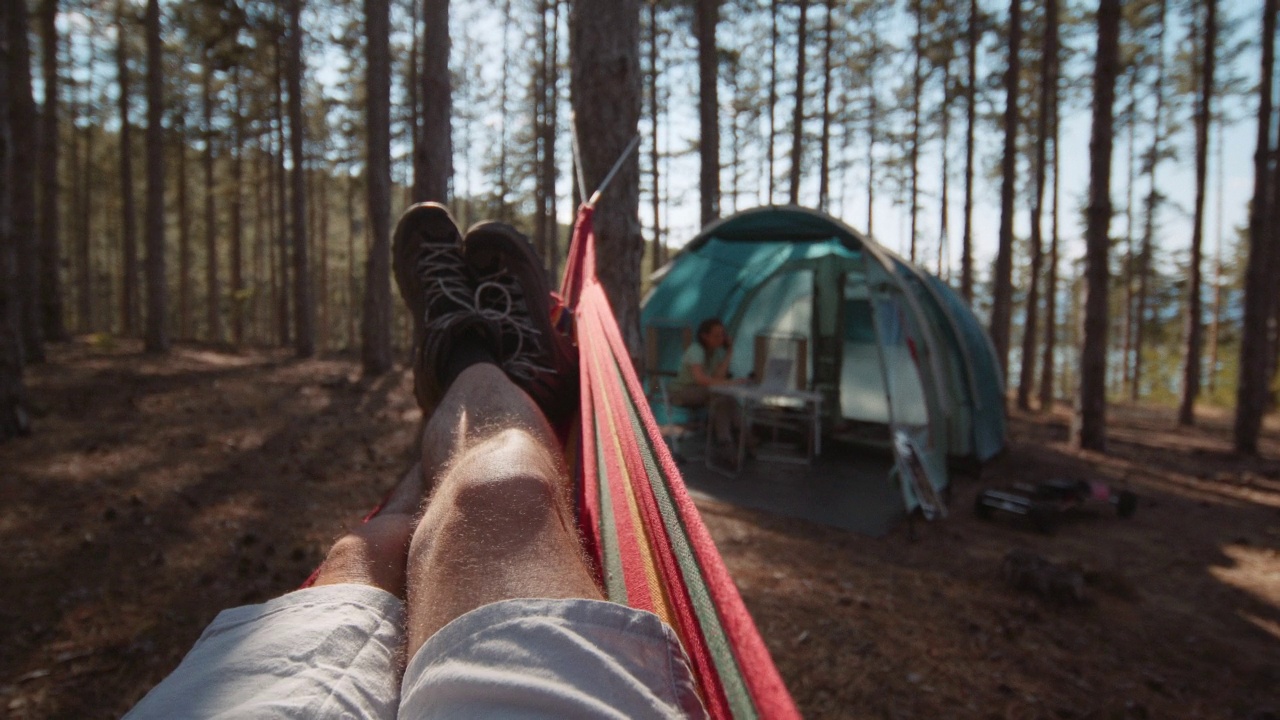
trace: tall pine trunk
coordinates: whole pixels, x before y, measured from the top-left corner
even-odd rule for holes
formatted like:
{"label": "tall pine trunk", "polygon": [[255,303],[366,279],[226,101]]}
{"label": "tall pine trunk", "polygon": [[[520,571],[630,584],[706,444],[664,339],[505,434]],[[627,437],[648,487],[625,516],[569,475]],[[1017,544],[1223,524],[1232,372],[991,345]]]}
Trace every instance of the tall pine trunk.
{"label": "tall pine trunk", "polygon": [[42,44],[42,68],[44,88],[44,104],[41,117],[39,177],[40,194],[39,234],[41,239],[40,266],[41,322],[44,338],[51,342],[65,342],[68,338],[63,315],[63,295],[61,275],[62,260],[61,255],[58,162],[60,140],[59,118],[58,35],[56,24],[58,0],[41,0],[37,18]]}
{"label": "tall pine trunk", "polygon": [[[1030,241],[1031,259],[1029,284],[1025,307],[1021,362],[1017,402],[1019,409],[1030,410],[1030,399],[1034,390],[1039,300],[1039,284],[1042,265],[1042,214],[1046,176],[1047,146],[1050,129],[1052,96],[1056,86],[1057,28],[1057,0],[1046,0],[1045,7],[1046,18],[1044,35],[1035,155],[1035,185],[1032,208]],[[1052,333],[1050,319],[1045,322]]]}
{"label": "tall pine trunk", "polygon": [[977,49],[980,37],[978,5],[976,0],[970,0],[967,22],[967,45],[966,121],[964,199],[961,265],[961,295],[967,302],[972,303],[973,297],[972,223],[977,79]]}
{"label": "tall pine trunk", "polygon": [[307,234],[307,199],[305,182],[304,129],[302,109],[302,32],[300,24],[302,0],[288,0],[288,55],[287,72],[290,157],[292,162],[290,207],[292,220],[294,299],[295,319],[295,354],[302,359],[315,354],[315,307],[310,270]]}
{"label": "tall pine trunk", "polygon": [[[641,108],[642,73],[639,56],[639,0],[577,0],[572,5],[570,27],[571,93],[575,124],[580,145],[580,166],[584,185],[581,193],[590,197],[636,135]],[[599,200],[594,223],[598,240],[597,265],[602,285],[616,315],[630,354],[640,357],[639,282],[643,243],[638,217],[639,195],[639,163],[634,152],[627,157]]]}
{"label": "tall pine trunk", "polygon": [[452,176],[452,148],[450,124],[452,113],[452,94],[448,64],[450,45],[448,0],[423,0],[424,11],[422,97],[423,108],[421,153],[419,159],[419,171],[424,176],[419,185],[422,193],[414,201],[434,201],[444,203],[448,201],[449,182]]}
{"label": "tall pine trunk", "polygon": [[244,341],[245,329],[245,310],[246,302],[243,272],[243,202],[242,189],[244,177],[243,163],[244,141],[243,89],[241,67],[236,65],[233,76],[235,97],[231,147],[232,157],[231,219],[231,242],[229,262],[232,340],[237,346]]}
{"label": "tall pine trunk", "polygon": [[119,137],[120,147],[120,170],[122,233],[121,327],[124,335],[132,337],[138,332],[140,323],[138,278],[139,272],[137,237],[136,204],[133,175],[132,125],[129,114],[130,98],[130,75],[128,65],[128,45],[126,27],[125,4],[123,0],[118,0],[116,9],[117,15],[117,73],[119,94],[118,103],[121,125]]}
{"label": "tall pine trunk", "polygon": [[177,338],[182,339],[190,339],[193,334],[191,330],[191,302],[192,292],[191,269],[192,264],[190,207],[187,176],[187,135],[185,121],[180,113],[177,120],[178,126],[175,133],[177,144],[177,174],[178,248],[178,279]]}
{"label": "tall pine trunk", "polygon": [[658,39],[657,0],[648,0],[648,23],[650,32],[648,86],[652,137],[650,157],[651,183],[651,208],[653,223],[653,251],[651,257],[651,271],[655,272],[665,263],[661,218],[662,197],[661,193],[659,135],[661,112],[658,92],[659,58]]}
{"label": "tall pine trunk", "polygon": [[789,180],[789,202],[793,205],[799,204],[799,195],[803,157],[803,136],[806,69],[807,49],[807,15],[809,0],[798,0],[799,12],[797,35],[797,60],[793,112],[791,162]]}
{"label": "tall pine trunk", "polygon": [[1201,260],[1210,122],[1212,117],[1211,102],[1214,84],[1217,15],[1216,0],[1206,0],[1200,95],[1196,110],[1196,131],[1195,165],[1196,187],[1193,216],[1193,227],[1190,253],[1185,328],[1184,368],[1182,394],[1179,410],[1179,425],[1189,426],[1194,424],[1194,404],[1200,388],[1202,337]]}
{"label": "tall pine trunk", "polygon": [[778,101],[777,78],[778,61],[777,56],[777,48],[779,40],[778,12],[779,0],[770,0],[770,60],[768,94],[768,129],[767,156],[768,175],[767,182],[767,204],[772,205],[774,201],[776,176],[775,163],[775,150],[777,133],[776,122],[776,108]]}
{"label": "tall pine trunk", "polygon": [[1002,373],[1007,383],[1011,330],[1014,199],[1016,179],[1017,135],[1019,120],[1018,99],[1021,68],[1020,53],[1022,31],[1021,22],[1021,0],[1010,0],[1008,60],[1004,81],[1006,96],[1004,119],[1004,142],[1002,162],[1001,212],[997,256],[993,275],[994,287],[990,326],[990,332]]}
{"label": "tall pine trunk", "polygon": [[919,180],[918,164],[920,139],[920,120],[923,85],[922,67],[924,50],[922,46],[924,27],[924,21],[921,0],[912,0],[911,7],[915,20],[915,31],[912,39],[913,49],[912,91],[911,108],[912,115],[909,145],[910,171],[909,229],[909,258],[912,263],[916,263]]}
{"label": "tall pine trunk", "polygon": [[[1059,258],[1059,189],[1060,167],[1059,142],[1059,75],[1055,73],[1051,97],[1051,115],[1052,165],[1053,171],[1050,242],[1045,295],[1045,341],[1043,349],[1039,394],[1039,412],[1051,411],[1055,397],[1054,391],[1056,371],[1057,308]],[[1049,22],[1058,24],[1058,16],[1056,12],[1048,18]],[[1056,51],[1052,59],[1056,67],[1060,61]]]}
{"label": "tall pine trunk", "polygon": [[1137,302],[1133,338],[1134,363],[1130,391],[1130,400],[1135,402],[1140,399],[1143,367],[1143,349],[1149,312],[1151,278],[1157,220],[1161,196],[1158,189],[1158,171],[1163,153],[1162,145],[1164,129],[1165,43],[1167,8],[1167,0],[1160,0],[1156,42],[1157,58],[1155,85],[1155,108],[1153,122],[1152,142],[1146,159],[1146,168],[1148,173],[1149,191],[1144,203],[1144,229],[1139,250],[1137,267],[1138,281]]}
{"label": "tall pine trunk", "polygon": [[210,51],[206,49],[204,58],[205,64],[202,76],[203,150],[202,159],[204,204],[206,315],[206,339],[213,342],[222,342],[223,336],[220,302],[221,298],[217,246],[217,216],[215,196],[214,160],[213,139],[215,134],[213,127],[212,69]]}
{"label": "tall pine trunk", "polygon": [[[830,188],[830,144],[832,117],[831,109],[832,79],[832,59],[834,27],[834,0],[827,0],[825,5],[823,57],[823,78],[820,147],[820,167],[818,208],[823,211],[828,211]],[[733,144],[736,152],[737,143]]]}
{"label": "tall pine trunk", "polygon": [[1274,277],[1269,275],[1270,254],[1274,253],[1273,230],[1270,226],[1272,190],[1267,164],[1271,153],[1272,87],[1277,0],[1264,0],[1261,64],[1253,199],[1250,206],[1248,263],[1245,273],[1245,291],[1236,414],[1234,424],[1234,446],[1237,452],[1256,456],[1258,450],[1258,439],[1266,406],[1269,354],[1268,326],[1270,298],[1274,291]]}
{"label": "tall pine trunk", "polygon": [[158,0],[147,0],[145,21],[147,62],[146,79],[147,115],[146,146],[146,203],[145,236],[146,254],[145,267],[147,294],[144,346],[148,353],[166,353],[170,345],[168,325],[168,289],[165,267],[164,187],[165,165],[162,119],[163,115],[163,64],[160,25],[160,9]]}
{"label": "tall pine trunk", "polygon": [[[40,269],[41,235],[37,232],[35,184],[31,180],[37,176],[38,160],[38,142],[37,114],[32,91],[28,15],[26,2],[14,2],[7,17],[7,24],[0,31],[8,34],[12,56],[17,60],[12,63],[9,90],[12,100],[10,126],[16,140],[11,147],[12,178],[26,178],[27,182],[7,182],[12,189],[12,219],[15,242],[16,273],[15,281],[19,291],[15,299],[24,360],[35,363],[46,360],[41,320],[41,274]],[[26,136],[12,128],[28,128]]]}
{"label": "tall pine trunk", "polygon": [[19,323],[21,308],[19,297],[23,289],[18,284],[18,246],[21,241],[16,235],[13,220],[13,186],[26,179],[16,177],[14,147],[28,139],[15,136],[13,105],[20,102],[20,88],[14,88],[18,64],[28,62],[28,57],[15,41],[16,16],[20,14],[14,6],[22,3],[0,3],[0,442],[28,432],[29,426],[23,377],[24,362]]}
{"label": "tall pine trunk", "polygon": [[704,227],[720,215],[720,187],[718,75],[718,54],[716,36],[720,0],[696,0],[695,30],[698,46],[699,98],[699,139],[701,222]]}
{"label": "tall pine trunk", "polygon": [[1120,0],[1100,0],[1097,16],[1097,44],[1090,147],[1090,181],[1086,228],[1086,279],[1087,295],[1085,303],[1084,334],[1081,353],[1079,394],[1072,430],[1072,442],[1076,447],[1098,451],[1106,450],[1106,355],[1108,340],[1109,228],[1112,211],[1110,191],[1115,89],[1119,65]]}

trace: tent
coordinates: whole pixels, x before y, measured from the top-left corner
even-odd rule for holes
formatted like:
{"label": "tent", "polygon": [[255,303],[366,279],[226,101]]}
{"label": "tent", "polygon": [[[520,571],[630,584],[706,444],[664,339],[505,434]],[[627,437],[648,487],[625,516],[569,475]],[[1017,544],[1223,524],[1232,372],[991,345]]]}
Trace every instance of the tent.
{"label": "tent", "polygon": [[[733,341],[732,374],[746,377],[755,365],[754,338],[758,335],[802,336],[807,341],[807,384],[824,395],[824,429],[835,435],[892,448],[907,509],[934,510],[927,495],[945,489],[949,462],[966,461],[981,463],[999,454],[1005,443],[1004,384],[989,338],[970,308],[945,282],[900,258],[834,217],[797,206],[769,206],[741,212],[709,225],[653,277],[654,284],[643,304],[642,325],[655,328],[694,327],[707,316],[723,319]],[[649,352],[664,369],[678,367],[682,344],[669,341]]]}

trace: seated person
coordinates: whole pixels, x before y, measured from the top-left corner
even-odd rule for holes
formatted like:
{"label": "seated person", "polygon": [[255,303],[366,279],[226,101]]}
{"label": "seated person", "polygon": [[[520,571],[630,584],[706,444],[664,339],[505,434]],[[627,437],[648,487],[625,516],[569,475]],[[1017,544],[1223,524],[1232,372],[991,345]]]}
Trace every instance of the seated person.
{"label": "seated person", "polygon": [[709,318],[700,323],[695,342],[686,349],[676,378],[669,390],[671,402],[680,407],[707,407],[713,439],[724,449],[733,446],[733,431],[736,421],[735,402],[729,397],[712,395],[710,388],[717,385],[743,384],[747,380],[730,378],[728,370],[732,357],[732,346],[723,322],[716,318]]}

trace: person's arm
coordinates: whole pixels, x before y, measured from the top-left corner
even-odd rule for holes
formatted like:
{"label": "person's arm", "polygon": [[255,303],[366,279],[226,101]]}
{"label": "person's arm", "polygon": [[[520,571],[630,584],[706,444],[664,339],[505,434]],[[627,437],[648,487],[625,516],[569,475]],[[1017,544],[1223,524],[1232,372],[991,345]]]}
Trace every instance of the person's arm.
{"label": "person's arm", "polygon": [[725,385],[742,384],[743,379],[731,379],[727,377],[728,369],[732,354],[731,350],[725,352],[725,358],[708,374],[701,363],[694,362],[690,364],[693,378],[698,385],[708,387],[719,385]]}

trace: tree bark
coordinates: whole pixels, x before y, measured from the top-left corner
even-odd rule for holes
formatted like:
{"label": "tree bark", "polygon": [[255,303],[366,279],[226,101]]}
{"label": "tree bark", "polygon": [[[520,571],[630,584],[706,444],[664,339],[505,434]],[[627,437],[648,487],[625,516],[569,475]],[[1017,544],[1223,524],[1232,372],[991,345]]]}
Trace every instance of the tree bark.
{"label": "tree bark", "polygon": [[27,180],[17,177],[13,148],[22,141],[14,133],[14,105],[21,102],[20,78],[16,66],[30,61],[14,38],[20,13],[14,6],[22,3],[0,3],[0,442],[29,432],[29,422],[23,377],[24,362],[19,320],[21,310],[20,295],[24,288],[19,287],[17,267],[19,238],[15,234],[13,211],[14,185]]}
{"label": "tree bark", "polygon": [[121,124],[120,135],[120,166],[122,233],[121,325],[123,334],[132,338],[138,331],[140,322],[138,282],[139,272],[137,237],[136,204],[133,175],[132,127],[129,114],[130,100],[130,75],[128,65],[128,45],[126,31],[125,2],[118,0],[116,8],[117,16],[117,72],[119,91],[118,104]]}
{"label": "tree bark", "polygon": [[830,177],[830,128],[832,120],[830,106],[832,87],[832,49],[834,29],[833,22],[834,0],[827,0],[825,6],[823,62],[822,120],[820,142],[820,167],[818,209],[826,212],[829,201]]}
{"label": "tree bark", "polygon": [[[71,183],[73,187],[73,206],[79,215],[74,221],[76,225],[75,250],[75,271],[76,327],[80,333],[91,333],[95,327],[93,316],[92,243],[92,221],[94,198],[89,191],[89,179],[95,175],[92,168],[94,128],[91,122],[80,133],[76,132],[78,114],[87,114],[93,93],[93,73],[89,72],[82,86],[81,102],[71,104],[71,116],[69,124],[73,138],[73,158],[72,165],[75,170]],[[96,56],[96,29],[91,18],[85,64],[91,70]],[[68,73],[75,58],[68,57]],[[83,138],[82,143],[77,143],[74,137],[78,134]],[[71,91],[74,95],[75,82]]]}
{"label": "tree bark", "polygon": [[160,28],[160,9],[158,0],[147,0],[145,21],[147,62],[146,81],[147,107],[146,154],[146,217],[145,222],[147,310],[144,346],[148,353],[164,353],[169,350],[170,342],[167,319],[168,305],[168,290],[165,269],[164,186],[165,164],[162,119],[163,111],[162,52]]}
{"label": "tree bark", "polygon": [[1021,21],[1021,0],[1010,0],[1008,60],[1005,76],[1006,105],[1004,115],[1004,142],[1002,166],[1001,213],[997,256],[993,275],[994,287],[990,332],[1003,377],[1007,380],[1011,330],[1014,199],[1016,181],[1017,135],[1019,120],[1018,95],[1021,70],[1020,53],[1022,32]]}
{"label": "tree bark", "polygon": [[697,0],[694,27],[698,46],[699,90],[699,138],[701,222],[705,226],[720,216],[720,185],[718,77],[718,54],[716,37],[720,0]]}
{"label": "tree bark", "polygon": [[1271,254],[1275,253],[1274,230],[1270,223],[1273,189],[1269,169],[1269,157],[1271,153],[1272,89],[1277,0],[1264,0],[1261,64],[1253,199],[1250,208],[1248,264],[1245,273],[1245,290],[1236,413],[1233,431],[1236,452],[1255,456],[1258,452],[1258,439],[1266,406],[1269,356],[1268,317],[1275,279],[1269,272]]}
{"label": "tree bark", "polygon": [[1209,394],[1216,393],[1219,359],[1219,342],[1223,295],[1222,291],[1223,273],[1222,253],[1223,247],[1223,212],[1225,175],[1224,152],[1224,131],[1225,123],[1219,123],[1216,159],[1217,180],[1215,189],[1216,201],[1215,257],[1214,264],[1213,295],[1208,343],[1209,365],[1207,376]]}
{"label": "tree bark", "polygon": [[793,133],[791,155],[789,202],[793,205],[799,204],[799,195],[803,157],[803,135],[807,42],[807,15],[809,0],[798,0],[799,14],[797,33],[797,66],[795,84],[793,115]]}
{"label": "tree bark", "polygon": [[977,0],[970,0],[967,24],[967,61],[968,81],[966,87],[966,137],[965,194],[963,214],[961,269],[961,296],[972,305],[973,297],[972,225],[975,133],[976,119],[977,67],[977,49],[980,38]]}
{"label": "tree bark", "polygon": [[1148,152],[1146,165],[1150,188],[1144,203],[1144,229],[1139,251],[1137,268],[1138,278],[1137,305],[1133,336],[1134,358],[1130,399],[1134,403],[1140,398],[1143,364],[1142,352],[1145,339],[1150,289],[1151,268],[1154,250],[1157,218],[1161,198],[1158,188],[1158,169],[1161,163],[1163,134],[1165,70],[1165,43],[1167,8],[1167,0],[1160,0],[1159,5],[1159,18],[1157,28],[1157,70],[1155,80],[1155,111],[1153,122],[1152,142]]}
{"label": "tree bark", "polygon": [[178,234],[178,262],[179,266],[177,312],[177,338],[186,340],[192,338],[191,325],[191,230],[190,207],[187,177],[187,136],[184,113],[180,113],[177,120],[176,138],[177,168],[176,176],[177,188]]}
{"label": "tree bark", "polygon": [[1202,337],[1201,261],[1210,123],[1212,119],[1211,101],[1214,87],[1217,12],[1215,0],[1206,0],[1200,97],[1196,110],[1196,152],[1195,164],[1196,186],[1193,215],[1193,227],[1188,275],[1187,308],[1185,320],[1185,337],[1183,386],[1179,412],[1179,424],[1185,426],[1194,425],[1194,404],[1200,389]]}
{"label": "tree bark", "polygon": [[[26,2],[14,2],[3,30],[9,37],[10,50],[16,60],[12,63],[9,90],[12,97],[10,131],[14,140],[11,147],[12,178],[26,178],[27,182],[11,182],[12,222],[15,241],[15,283],[19,291],[14,299],[18,316],[18,329],[24,361],[32,363],[44,362],[45,354],[41,317],[41,272],[40,268],[41,236],[37,231],[35,185],[30,179],[37,177],[38,161],[37,151],[39,134],[37,113],[32,92],[28,14]],[[17,128],[27,128],[25,134]]]}
{"label": "tree bark", "polygon": [[307,216],[307,199],[305,183],[304,127],[302,108],[302,31],[300,25],[302,0],[288,0],[288,56],[287,71],[290,154],[292,163],[290,204],[291,208],[294,268],[295,352],[299,358],[311,357],[315,352],[315,305],[310,271],[306,220]]}
{"label": "tree bark", "polygon": [[273,209],[276,219],[276,242],[275,246],[277,283],[277,321],[278,341],[281,346],[290,345],[292,335],[290,317],[290,253],[288,189],[288,179],[285,164],[286,146],[284,104],[284,87],[285,81],[284,54],[277,45],[275,56],[274,96],[275,132],[275,192],[277,203]]}
{"label": "tree bark", "polygon": [[659,104],[658,85],[658,77],[659,69],[657,0],[648,0],[650,35],[649,52],[649,99],[650,105],[652,138],[650,159],[652,192],[651,197],[651,206],[653,222],[653,252],[651,258],[651,272],[656,272],[665,261],[661,221],[661,196],[659,134],[661,112]]}
{"label": "tree bark", "polygon": [[61,276],[62,267],[59,210],[58,156],[60,143],[59,120],[58,35],[55,21],[58,13],[58,0],[41,0],[37,20],[42,41],[42,66],[44,86],[44,102],[39,139],[40,151],[40,208],[38,233],[41,239],[40,268],[41,322],[44,338],[51,342],[64,342],[69,339],[63,316],[63,294]]}
{"label": "tree bark", "polygon": [[770,0],[770,67],[768,97],[769,126],[767,152],[768,177],[767,204],[772,205],[774,201],[776,176],[775,164],[776,128],[776,108],[778,100],[777,81],[777,48],[779,40],[778,13],[779,0]]}
{"label": "tree bark", "polygon": [[[1059,258],[1059,181],[1060,176],[1059,133],[1059,100],[1060,90],[1059,74],[1055,73],[1050,101],[1051,109],[1052,168],[1053,172],[1050,245],[1045,294],[1045,341],[1043,349],[1039,396],[1039,409],[1041,413],[1051,411],[1053,406],[1056,369],[1057,304]],[[1057,24],[1059,20],[1058,13],[1050,15],[1049,21]],[[1052,59],[1056,68],[1060,60],[1056,53]]]}
{"label": "tree bark", "polygon": [[449,0],[423,0],[424,13],[422,94],[423,112],[422,141],[420,147],[419,167],[423,177],[420,183],[421,195],[413,197],[415,201],[448,202],[449,183],[452,176],[452,149],[450,124],[452,112],[452,94],[448,63],[450,47],[449,20]]}
{"label": "tree bark", "polygon": [[552,13],[551,35],[549,43],[549,53],[546,59],[548,80],[545,85],[546,99],[542,167],[544,187],[548,188],[546,198],[547,250],[549,274],[554,286],[560,276],[560,252],[556,184],[558,177],[556,147],[557,143],[559,96],[558,92],[560,7],[560,0],[546,0]]}
{"label": "tree bark", "polygon": [[1086,231],[1086,272],[1087,294],[1085,305],[1084,334],[1081,355],[1080,388],[1072,430],[1072,442],[1077,447],[1101,452],[1106,450],[1106,357],[1108,328],[1109,230],[1111,216],[1110,181],[1113,138],[1113,110],[1119,61],[1120,0],[1100,0],[1097,16],[1097,44],[1090,149],[1090,181]]}
{"label": "tree bark", "polygon": [[215,343],[223,341],[223,333],[220,302],[221,298],[217,244],[217,217],[215,196],[214,160],[213,139],[215,135],[213,127],[212,66],[211,52],[206,48],[202,76],[203,155],[204,205],[206,311],[206,339]]}
{"label": "tree bark", "polygon": [[392,287],[390,283],[390,212],[392,208],[392,171],[390,165],[392,122],[390,111],[392,99],[392,61],[390,57],[390,10],[388,0],[365,0],[365,30],[367,34],[366,96],[367,148],[367,201],[369,205],[369,228],[373,239],[365,265],[365,313],[361,328],[360,358],[367,376],[374,377],[392,369]]}
{"label": "tree bark", "polygon": [[[587,196],[595,190],[636,135],[641,107],[641,71],[639,59],[639,0],[576,0],[572,6],[570,23],[571,95],[581,155],[580,162]],[[598,273],[632,357],[640,357],[639,284],[643,245],[638,216],[639,194],[639,161],[634,153],[627,157],[598,202],[595,218]]]}
{"label": "tree bark", "polygon": [[[1047,151],[1053,90],[1056,86],[1058,44],[1057,29],[1057,0],[1046,0],[1045,7],[1046,19],[1043,40],[1043,47],[1035,155],[1035,185],[1032,209],[1030,241],[1031,259],[1028,292],[1025,307],[1020,374],[1016,405],[1022,410],[1030,410],[1030,399],[1034,390],[1035,376],[1040,273],[1042,268],[1042,214],[1046,175]],[[1045,323],[1051,330],[1051,319]]]}
{"label": "tree bark", "polygon": [[923,56],[922,39],[924,18],[920,0],[912,0],[911,5],[912,13],[915,17],[915,31],[912,37],[913,53],[912,98],[912,119],[909,146],[910,170],[909,231],[909,258],[912,263],[916,263],[918,207],[918,160],[919,156],[921,99],[923,82],[922,71]]}
{"label": "tree bark", "polygon": [[231,145],[233,184],[231,191],[231,242],[229,262],[232,332],[232,341],[237,345],[243,344],[245,332],[245,309],[247,301],[245,294],[243,271],[243,206],[242,189],[244,177],[243,162],[245,136],[243,100],[244,91],[240,65],[236,65],[233,75],[235,98]]}

